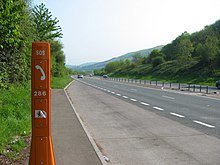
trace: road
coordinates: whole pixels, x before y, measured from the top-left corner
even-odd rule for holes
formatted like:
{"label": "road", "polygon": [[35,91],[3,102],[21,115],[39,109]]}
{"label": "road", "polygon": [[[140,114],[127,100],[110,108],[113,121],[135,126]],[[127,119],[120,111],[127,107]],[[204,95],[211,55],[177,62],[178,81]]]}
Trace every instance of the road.
{"label": "road", "polygon": [[200,97],[190,94],[167,91],[159,89],[152,89],[139,86],[122,83],[118,83],[101,79],[91,78],[84,78],[77,82],[68,88],[69,95],[72,100],[75,107],[82,119],[90,130],[92,136],[103,154],[109,157],[112,164],[218,164],[220,160],[219,156],[220,152],[220,130],[219,132],[220,124],[220,115],[218,107],[220,100],[204,97]]}
{"label": "road", "polygon": [[131,102],[136,105],[150,109],[153,111],[158,111],[159,114],[173,119],[187,125],[203,131],[204,132],[212,135],[220,138],[220,100],[215,98],[210,98],[202,96],[198,97],[193,93],[188,93],[168,91],[159,89],[146,88],[134,85],[124,83],[120,83],[112,81],[106,81],[102,79],[90,78],[79,79],[85,83],[100,90],[107,92],[121,99]]}

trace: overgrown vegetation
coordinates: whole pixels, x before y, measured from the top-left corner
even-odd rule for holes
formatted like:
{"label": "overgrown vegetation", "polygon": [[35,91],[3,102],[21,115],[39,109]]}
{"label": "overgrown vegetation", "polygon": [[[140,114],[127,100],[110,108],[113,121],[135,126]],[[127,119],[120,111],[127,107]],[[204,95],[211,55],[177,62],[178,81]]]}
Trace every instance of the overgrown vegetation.
{"label": "overgrown vegetation", "polygon": [[29,135],[30,130],[31,126],[31,92],[30,83],[25,84],[27,85],[14,85],[9,88],[10,89],[5,89],[1,90],[0,95],[0,148],[0,153],[8,154],[6,153],[8,152],[4,150],[6,145],[10,144],[14,139],[17,136],[24,136]]}
{"label": "overgrown vegetation", "polygon": [[69,76],[65,76],[63,77],[52,77],[51,84],[51,88],[56,88],[57,90],[57,88],[61,89],[67,86],[73,79]]}
{"label": "overgrown vegetation", "polygon": [[169,44],[165,45],[161,50],[155,50],[151,52],[149,56],[145,57],[136,54],[131,61],[119,61],[108,63],[104,69],[95,71],[95,74],[100,75],[107,74],[111,76],[120,77],[134,78],[160,80],[164,80],[176,82],[194,83],[205,84],[209,84],[214,85],[215,81],[220,79],[220,20],[209,26],[207,26],[202,30],[198,32],[191,34],[184,32]]}
{"label": "overgrown vegetation", "polygon": [[[19,158],[18,154],[22,148],[26,145],[22,137],[28,136],[30,135],[31,121],[31,86],[30,81],[27,84],[23,85],[16,84],[9,87],[9,89],[2,89],[0,93],[0,149],[0,154],[4,154],[13,159]],[[63,88],[71,82],[72,78],[68,76],[62,77],[52,77],[51,84],[51,88]]]}
{"label": "overgrown vegetation", "polygon": [[[54,87],[62,88],[72,80],[67,76],[72,70],[65,68],[65,56],[63,50],[63,46],[59,38],[62,38],[62,29],[58,24],[59,20],[53,17],[51,13],[43,3],[32,8],[31,5],[31,0],[2,0],[0,3],[0,75],[0,148],[0,154],[4,154],[15,159],[18,153],[25,145],[23,141],[19,137],[30,135],[31,123],[31,87],[30,83],[31,75],[31,58],[32,42],[39,41],[45,41],[51,43],[51,68],[52,82],[51,86]],[[18,137],[18,141],[13,141],[17,138]],[[6,151],[10,149],[10,152]]]}
{"label": "overgrown vegetation", "polygon": [[62,30],[58,23],[59,22],[57,18],[53,18],[51,13],[44,4],[37,5],[33,8],[30,7],[31,1],[29,0],[4,0],[0,2],[0,43],[0,89],[4,89],[15,83],[19,83],[24,84],[30,80],[31,76],[31,49],[32,42],[37,41],[46,41],[51,43],[51,54],[52,68],[51,70],[52,76],[59,77],[65,76],[68,72],[65,66],[65,56],[63,50],[62,52],[63,47],[62,43],[57,39],[62,38]]}

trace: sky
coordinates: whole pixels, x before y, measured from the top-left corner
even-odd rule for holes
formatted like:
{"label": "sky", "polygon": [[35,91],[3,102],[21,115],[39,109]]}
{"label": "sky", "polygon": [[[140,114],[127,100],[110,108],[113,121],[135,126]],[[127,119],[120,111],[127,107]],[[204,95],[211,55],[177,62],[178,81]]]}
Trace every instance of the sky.
{"label": "sky", "polygon": [[61,0],[33,0],[33,6],[44,3],[55,19],[56,16],[62,29],[63,37],[61,40],[64,46],[63,52],[64,51],[66,59],[66,64],[73,65],[78,65],[90,62],[99,62],[123,55],[130,52],[151,48],[160,45],[165,45],[172,42],[177,37],[187,30],[190,34],[203,29],[207,25],[213,24],[220,19],[220,0]]}

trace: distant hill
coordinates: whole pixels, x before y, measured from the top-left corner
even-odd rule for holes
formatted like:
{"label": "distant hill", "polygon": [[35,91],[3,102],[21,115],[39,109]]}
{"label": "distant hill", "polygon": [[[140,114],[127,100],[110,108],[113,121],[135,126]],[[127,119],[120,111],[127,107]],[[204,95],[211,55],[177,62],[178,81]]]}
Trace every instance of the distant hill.
{"label": "distant hill", "polygon": [[107,64],[111,62],[123,60],[127,60],[127,59],[131,60],[133,56],[137,53],[138,53],[143,56],[148,56],[152,51],[156,49],[161,50],[163,46],[164,45],[159,45],[161,46],[157,46],[152,48],[140,50],[135,52],[131,52],[118,57],[113,58],[109,60],[101,62],[86,63],[78,66],[74,66],[68,65],[67,67],[71,68],[75,70],[82,71],[87,71],[98,70],[104,68],[106,65]]}
{"label": "distant hill", "polygon": [[96,64],[98,62],[87,62],[89,63],[85,63],[80,65],[67,65],[65,66],[74,70],[82,71],[84,67]]}
{"label": "distant hill", "polygon": [[113,77],[121,77],[132,78],[157,80],[177,82],[194,84],[198,84],[215,85],[215,81],[220,80],[220,19],[213,24],[205,26],[202,30],[191,34],[185,31],[180,35],[175,38],[172,42],[164,46],[160,51],[156,51],[151,54],[148,59],[144,58],[134,61],[131,63],[116,63],[110,66],[104,71],[98,71],[95,73],[100,75],[107,74]]}

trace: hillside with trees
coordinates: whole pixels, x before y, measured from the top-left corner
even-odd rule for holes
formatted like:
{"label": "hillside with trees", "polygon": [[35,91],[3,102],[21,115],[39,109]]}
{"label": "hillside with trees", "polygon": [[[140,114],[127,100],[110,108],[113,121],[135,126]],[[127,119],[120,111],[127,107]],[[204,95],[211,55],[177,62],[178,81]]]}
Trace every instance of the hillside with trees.
{"label": "hillside with trees", "polygon": [[148,56],[152,51],[156,49],[160,50],[163,46],[161,45],[159,46],[158,46],[151,48],[141,50],[134,52],[130,52],[120,56],[116,57],[113,58],[105,61],[100,62],[88,63],[83,64],[78,66],[68,66],[74,70],[83,71],[87,71],[98,70],[104,68],[108,63],[123,60],[121,61],[127,60],[131,60],[136,53],[137,55],[137,53],[144,57],[144,56]]}
{"label": "hillside with trees", "polygon": [[112,62],[107,64],[104,70],[95,71],[98,74],[107,74],[111,76],[120,77],[128,77],[145,79],[166,80],[178,82],[201,83],[214,83],[215,81],[220,79],[220,19],[213,24],[205,27],[203,30],[190,34],[187,32],[183,33],[170,43],[166,45],[160,50],[155,50],[151,52],[149,56],[145,57],[141,57],[139,54],[135,54],[132,60],[118,61]]}

